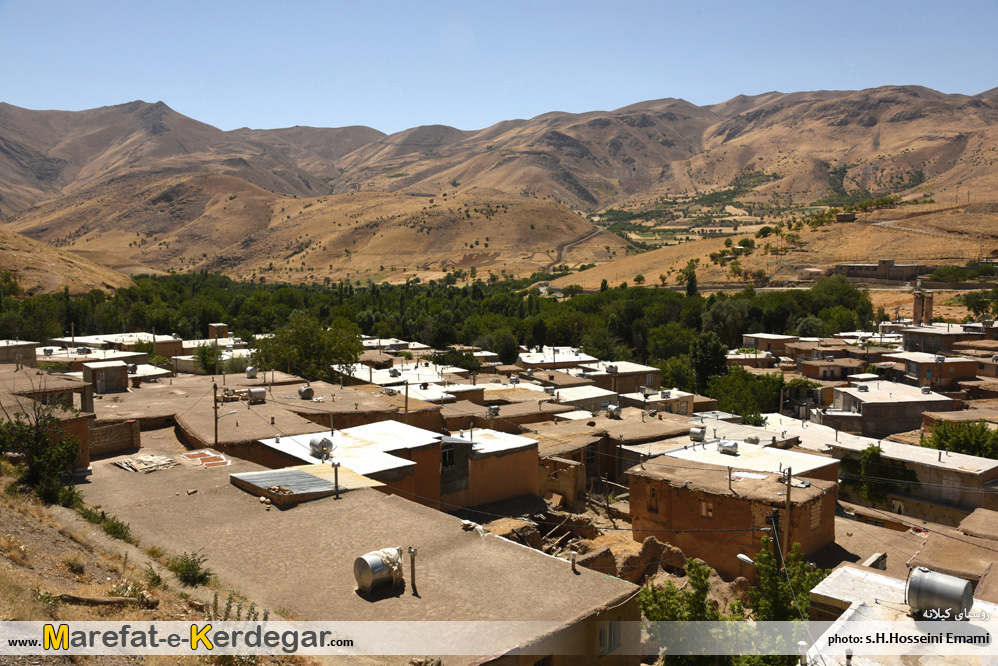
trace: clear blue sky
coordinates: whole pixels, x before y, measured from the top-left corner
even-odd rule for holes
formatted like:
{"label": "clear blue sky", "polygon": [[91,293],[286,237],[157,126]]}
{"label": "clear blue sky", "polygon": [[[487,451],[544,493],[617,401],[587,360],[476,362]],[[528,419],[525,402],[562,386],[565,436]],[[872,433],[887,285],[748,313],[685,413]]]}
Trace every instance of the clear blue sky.
{"label": "clear blue sky", "polygon": [[974,94],[998,86],[997,0],[952,2],[841,0],[835,2],[746,0],[685,2],[647,1],[419,1],[373,3],[312,0],[281,2],[214,0],[158,2],[0,0],[0,101],[35,109],[85,109],[137,100],[162,101],[184,114],[221,128],[367,125],[389,132],[434,122],[474,130],[508,118],[526,118],[554,110],[577,112],[615,108],[650,99],[680,97],[697,104],[717,103],[739,94],[824,89],[856,89],[889,84],[917,84],[950,93]]}

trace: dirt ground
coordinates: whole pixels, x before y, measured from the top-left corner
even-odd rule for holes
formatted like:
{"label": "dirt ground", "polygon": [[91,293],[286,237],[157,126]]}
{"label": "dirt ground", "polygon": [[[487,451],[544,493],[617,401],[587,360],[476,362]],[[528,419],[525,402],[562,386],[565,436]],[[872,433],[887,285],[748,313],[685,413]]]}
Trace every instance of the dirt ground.
{"label": "dirt ground", "polygon": [[[896,313],[902,317],[911,318],[913,311],[913,299],[911,290],[870,289],[869,292],[875,312],[878,307],[883,307],[890,318],[895,318]],[[970,313],[968,309],[957,301],[958,297],[969,292],[961,291],[934,291],[933,316],[942,316],[945,321],[955,323],[962,322]]]}

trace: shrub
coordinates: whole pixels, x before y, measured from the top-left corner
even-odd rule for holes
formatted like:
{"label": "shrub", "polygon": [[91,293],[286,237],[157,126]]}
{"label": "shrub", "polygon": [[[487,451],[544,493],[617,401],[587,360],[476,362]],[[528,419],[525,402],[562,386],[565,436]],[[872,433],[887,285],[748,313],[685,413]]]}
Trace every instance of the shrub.
{"label": "shrub", "polygon": [[181,555],[170,559],[168,567],[184,585],[191,586],[206,585],[214,575],[210,569],[204,566],[208,558],[199,550],[192,553],[185,552]]}

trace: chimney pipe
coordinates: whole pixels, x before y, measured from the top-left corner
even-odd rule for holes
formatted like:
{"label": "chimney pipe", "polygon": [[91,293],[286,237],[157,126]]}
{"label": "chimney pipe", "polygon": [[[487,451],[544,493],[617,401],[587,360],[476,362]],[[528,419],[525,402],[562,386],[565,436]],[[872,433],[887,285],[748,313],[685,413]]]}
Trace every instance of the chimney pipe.
{"label": "chimney pipe", "polygon": [[923,321],[927,324],[931,324],[933,316],[933,293],[928,291],[924,293],[923,312]]}
{"label": "chimney pipe", "polygon": [[576,561],[577,553],[575,550],[571,550],[571,562],[572,572],[574,573],[578,573],[576,566]]}

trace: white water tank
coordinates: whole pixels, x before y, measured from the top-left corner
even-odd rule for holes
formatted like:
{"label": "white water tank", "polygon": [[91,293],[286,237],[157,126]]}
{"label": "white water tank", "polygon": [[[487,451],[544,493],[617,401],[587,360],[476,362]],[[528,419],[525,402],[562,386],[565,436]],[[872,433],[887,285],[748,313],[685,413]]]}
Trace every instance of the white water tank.
{"label": "white water tank", "polygon": [[255,379],[258,373],[258,369],[253,366],[248,366],[246,370],[246,377],[250,379]]}
{"label": "white water tank", "polygon": [[738,455],[738,444],[736,441],[722,440],[718,442],[718,452],[734,456]]}
{"label": "white water tank", "polygon": [[247,392],[249,402],[254,403],[260,403],[265,402],[266,398],[266,389],[257,387],[255,388],[249,388]]}
{"label": "white water tank", "polygon": [[971,609],[973,602],[972,586],[970,582],[956,577],[933,571],[925,567],[916,567],[910,574],[906,588],[906,600],[913,614],[922,615],[932,620],[938,614],[938,619],[956,620],[958,614],[964,614]]}
{"label": "white water tank", "polygon": [[607,408],[607,413],[608,417],[613,418],[620,418],[621,410],[620,406],[614,405],[609,405]]}
{"label": "white water tank", "polygon": [[307,384],[300,386],[297,392],[299,396],[302,400],[311,400],[314,395],[314,390]]}

